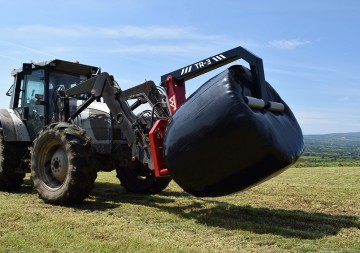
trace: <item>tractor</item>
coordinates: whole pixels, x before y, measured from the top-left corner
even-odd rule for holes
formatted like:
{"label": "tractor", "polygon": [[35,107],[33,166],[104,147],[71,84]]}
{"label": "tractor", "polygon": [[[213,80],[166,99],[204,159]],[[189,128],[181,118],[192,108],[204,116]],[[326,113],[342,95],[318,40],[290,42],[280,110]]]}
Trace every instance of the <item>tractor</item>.
{"label": "tractor", "polygon": [[[172,179],[184,190],[196,196],[220,196],[249,188],[278,174],[296,162],[302,153],[304,144],[301,129],[289,107],[265,79],[262,59],[242,47],[237,47],[166,74],[162,76],[159,85],[150,80],[125,90],[121,89],[113,76],[97,67],[57,59],[38,63],[24,63],[22,67],[13,71],[14,82],[6,94],[11,97],[9,109],[0,109],[0,190],[12,190],[21,186],[26,173],[31,171],[31,178],[40,198],[47,203],[58,205],[69,205],[81,202],[88,196],[93,187],[98,172],[115,170],[122,186],[129,192],[144,194],[157,194],[166,188]],[[249,67],[234,65],[207,81],[189,97],[185,97],[185,81],[230,63],[241,58],[249,63]]]}

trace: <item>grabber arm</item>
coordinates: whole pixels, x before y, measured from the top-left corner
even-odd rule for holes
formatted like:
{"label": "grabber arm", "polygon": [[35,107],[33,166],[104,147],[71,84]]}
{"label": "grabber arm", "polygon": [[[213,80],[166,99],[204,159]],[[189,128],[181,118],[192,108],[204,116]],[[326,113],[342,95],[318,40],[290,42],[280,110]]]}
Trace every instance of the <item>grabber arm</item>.
{"label": "grabber arm", "polygon": [[179,107],[186,102],[185,93],[185,81],[189,80],[237,60],[242,59],[248,63],[255,84],[256,96],[253,100],[256,101],[260,99],[267,101],[266,85],[264,72],[262,59],[258,57],[254,54],[242,47],[237,47],[232,49],[210,57],[184,67],[161,76],[161,85],[165,87],[167,93],[170,112],[174,114]]}
{"label": "grabber arm", "polygon": [[132,159],[133,161],[137,160],[144,164],[147,164],[150,169],[153,169],[153,162],[152,162],[150,149],[145,134],[137,120],[137,118],[130,108],[122,91],[115,82],[112,76],[105,72],[104,72],[96,76],[87,80],[76,86],[65,91],[65,95],[69,97],[78,96],[78,95],[87,94],[89,98],[71,115],[67,121],[71,122],[73,120],[94,101],[102,97],[104,101],[110,110],[111,115],[113,116],[115,120],[120,126],[120,128],[128,143],[132,148]]}

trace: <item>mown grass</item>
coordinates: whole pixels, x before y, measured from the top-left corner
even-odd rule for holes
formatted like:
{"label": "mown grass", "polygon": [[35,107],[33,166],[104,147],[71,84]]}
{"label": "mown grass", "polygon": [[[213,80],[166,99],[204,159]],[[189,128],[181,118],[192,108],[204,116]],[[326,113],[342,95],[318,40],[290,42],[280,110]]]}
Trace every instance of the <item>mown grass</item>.
{"label": "mown grass", "polygon": [[38,198],[33,189],[30,180],[26,179],[24,186],[18,192],[0,192],[0,252],[360,252],[360,167],[343,167],[341,168],[292,168],[277,177],[246,191],[224,197],[212,198],[195,198],[183,192],[174,182],[161,194],[150,196],[142,196],[126,193],[118,183],[114,173],[100,173],[91,196],[79,205],[71,207],[52,206],[44,203]]}

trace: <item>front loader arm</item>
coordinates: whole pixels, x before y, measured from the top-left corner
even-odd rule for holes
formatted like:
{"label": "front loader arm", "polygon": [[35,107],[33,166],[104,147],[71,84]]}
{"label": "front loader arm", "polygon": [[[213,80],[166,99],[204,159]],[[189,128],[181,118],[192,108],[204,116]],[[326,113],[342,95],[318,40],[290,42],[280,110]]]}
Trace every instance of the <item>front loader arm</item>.
{"label": "front loader arm", "polygon": [[105,72],[104,72],[76,86],[65,91],[65,95],[69,97],[84,94],[90,94],[90,96],[78,109],[78,110],[71,115],[68,121],[72,121],[85,109],[94,101],[102,97],[109,108],[111,114],[119,125],[128,143],[132,148],[132,160],[138,160],[144,164],[148,165],[150,169],[153,169],[153,163],[151,158],[150,149],[147,143],[146,136],[137,120],[137,118],[130,108],[120,88],[116,86],[112,76]]}

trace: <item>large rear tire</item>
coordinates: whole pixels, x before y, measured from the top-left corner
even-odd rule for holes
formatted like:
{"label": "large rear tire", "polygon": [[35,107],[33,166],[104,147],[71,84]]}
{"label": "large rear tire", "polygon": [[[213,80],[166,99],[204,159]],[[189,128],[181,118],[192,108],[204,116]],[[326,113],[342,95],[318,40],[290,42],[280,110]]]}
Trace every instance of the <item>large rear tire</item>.
{"label": "large rear tire", "polygon": [[21,159],[24,155],[27,147],[26,143],[18,142],[5,142],[2,129],[0,127],[0,190],[12,190],[16,189],[21,186],[23,182],[23,178],[25,177],[25,171],[20,168],[21,163]]}
{"label": "large rear tire", "polygon": [[88,196],[93,187],[97,174],[96,170],[91,163],[91,159],[93,152],[91,145],[90,138],[86,135],[84,130],[77,126],[64,123],[52,124],[41,131],[35,140],[31,152],[31,171],[35,189],[36,189],[41,199],[48,203],[59,205],[68,205],[80,202]]}
{"label": "large rear tire", "polygon": [[120,180],[121,184],[128,192],[140,194],[155,194],[159,193],[165,189],[171,181],[171,177],[166,177],[156,178],[154,172],[147,167],[139,163],[134,162],[133,166],[129,167],[123,167],[116,169],[117,174],[117,178]]}

